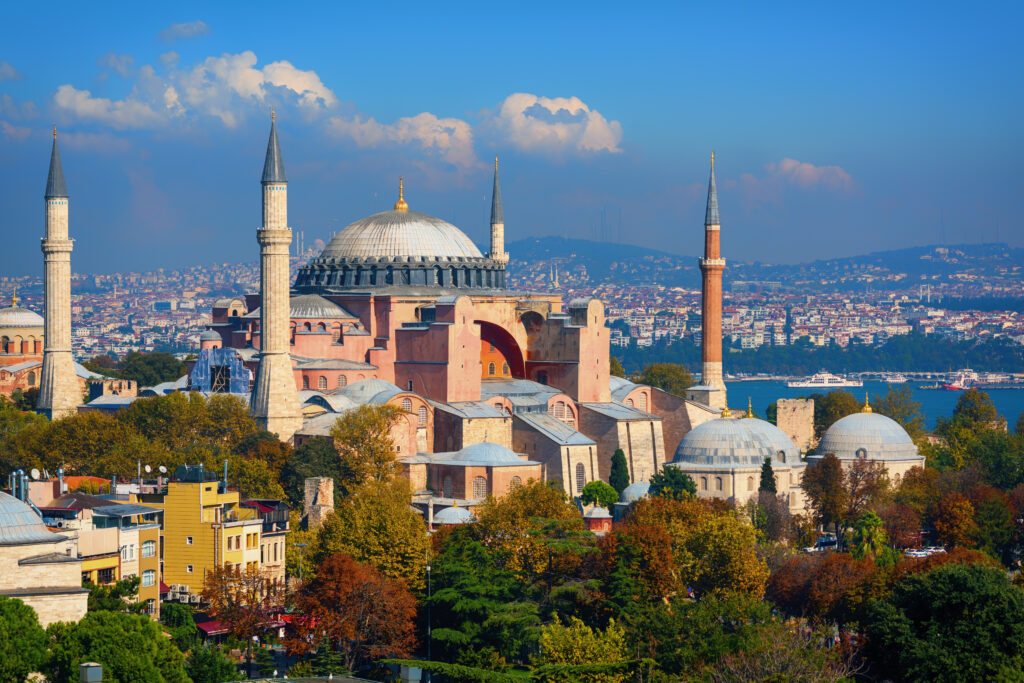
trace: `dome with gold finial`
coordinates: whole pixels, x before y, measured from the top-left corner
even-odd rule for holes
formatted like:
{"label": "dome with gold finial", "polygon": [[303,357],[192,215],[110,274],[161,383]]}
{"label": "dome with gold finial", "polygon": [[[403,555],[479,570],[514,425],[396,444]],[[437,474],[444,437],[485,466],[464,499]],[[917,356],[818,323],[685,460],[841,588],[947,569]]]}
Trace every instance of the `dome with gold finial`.
{"label": "dome with gold finial", "polygon": [[45,324],[44,318],[30,309],[22,307],[18,304],[17,291],[13,293],[10,307],[0,308],[0,328],[43,328]]}

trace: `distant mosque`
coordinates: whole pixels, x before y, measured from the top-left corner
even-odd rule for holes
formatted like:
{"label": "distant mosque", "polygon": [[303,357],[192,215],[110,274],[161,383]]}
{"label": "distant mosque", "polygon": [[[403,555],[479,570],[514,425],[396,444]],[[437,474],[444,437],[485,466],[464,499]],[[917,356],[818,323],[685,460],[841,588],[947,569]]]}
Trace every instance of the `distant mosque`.
{"label": "distant mosque", "polygon": [[[506,275],[505,227],[497,158],[493,176],[489,250],[485,255],[456,225],[411,209],[401,180],[393,208],[350,223],[289,283],[288,182],[274,118],[261,179],[263,221],[255,236],[260,247],[260,292],[215,302],[209,327],[199,336],[199,355],[181,380],[141,391],[144,395],[182,390],[232,393],[244,397],[260,424],[292,444],[327,437],[340,415],[362,404],[390,404],[402,408],[403,417],[391,432],[399,459],[416,492],[414,501],[434,525],[434,512],[458,506],[463,510],[532,479],[559,481],[566,494],[577,497],[591,480],[608,480],[614,451],[623,450],[632,484],[623,493],[623,505],[646,495],[649,478],[665,466],[677,467],[695,479],[699,496],[741,504],[756,496],[761,466],[768,459],[776,474],[778,491],[796,512],[805,506],[800,484],[803,471],[831,451],[847,464],[858,458],[881,462],[897,477],[924,461],[900,425],[869,410],[840,420],[824,435],[815,455],[807,456],[813,441],[813,403],[780,400],[778,426],[728,407],[722,357],[722,277],[725,268],[713,154],[704,224],[701,382],[680,396],[609,374],[610,340],[603,303],[591,297],[564,302],[558,294],[510,290]],[[17,350],[6,341],[2,353],[38,354],[41,348],[39,410],[56,419],[80,410],[117,408],[133,399],[103,396],[84,406],[71,356],[70,277],[67,194],[55,136],[46,193],[46,235],[43,241],[46,289],[44,334],[22,335]],[[5,320],[38,328],[38,316],[16,307],[0,311],[0,335]],[[465,522],[470,513],[446,514]]]}

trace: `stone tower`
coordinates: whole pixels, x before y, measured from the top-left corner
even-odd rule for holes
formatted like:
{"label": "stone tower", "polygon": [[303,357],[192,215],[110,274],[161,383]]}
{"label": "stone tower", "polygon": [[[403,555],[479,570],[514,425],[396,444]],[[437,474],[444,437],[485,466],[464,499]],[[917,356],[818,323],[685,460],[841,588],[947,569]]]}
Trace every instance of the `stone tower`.
{"label": "stone tower", "polygon": [[68,231],[68,196],[58,148],[56,128],[54,134],[45,198],[45,235],[41,246],[44,257],[45,323],[44,334],[44,355],[37,406],[38,411],[54,420],[74,414],[82,401],[82,392],[76,376],[71,347],[70,255],[73,247]]}
{"label": "stone tower", "polygon": [[250,403],[253,416],[269,431],[275,433],[283,441],[289,441],[303,424],[289,348],[290,304],[289,250],[293,235],[287,224],[287,183],[276,131],[276,121],[272,114],[272,123],[261,183],[262,191],[263,227],[256,232],[261,249],[260,277],[261,291],[260,325],[261,342],[260,359]]}
{"label": "stone tower", "polygon": [[702,385],[711,389],[708,396],[708,405],[717,409],[727,408],[726,389],[723,378],[722,355],[722,276],[726,260],[721,257],[719,212],[714,170],[714,156],[712,152],[705,221],[705,242],[704,257],[698,260],[702,274]]}
{"label": "stone tower", "polygon": [[491,219],[491,249],[487,257],[506,266],[510,257],[504,247],[504,224],[498,170],[498,158],[495,156],[495,165],[492,196]]}

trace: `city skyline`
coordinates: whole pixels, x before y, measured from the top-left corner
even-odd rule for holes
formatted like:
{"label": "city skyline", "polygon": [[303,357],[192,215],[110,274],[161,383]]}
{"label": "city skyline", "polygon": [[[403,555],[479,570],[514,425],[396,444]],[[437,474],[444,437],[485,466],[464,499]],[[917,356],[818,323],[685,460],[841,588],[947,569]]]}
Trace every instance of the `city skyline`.
{"label": "city skyline", "polygon": [[[1024,202],[1024,174],[1016,157],[1021,94],[1004,86],[1020,68],[1020,57],[1010,49],[1012,17],[996,22],[941,12],[925,18],[899,7],[882,23],[865,16],[746,12],[725,29],[712,11],[681,8],[621,19],[599,10],[556,9],[545,23],[515,14],[491,37],[484,29],[499,16],[494,10],[439,18],[410,7],[369,15],[327,13],[314,22],[308,9],[276,9],[273,23],[258,8],[247,17],[226,9],[185,6],[173,17],[158,10],[129,18],[66,7],[61,25],[45,31],[52,48],[44,51],[26,28],[42,25],[26,10],[13,10],[0,60],[0,153],[7,175],[0,191],[8,227],[0,268],[12,276],[36,271],[39,204],[52,122],[58,124],[71,198],[76,273],[254,260],[252,182],[259,170],[269,109],[276,108],[290,177],[292,225],[310,245],[363,216],[390,208],[403,175],[410,207],[450,220],[479,244],[487,244],[491,158],[501,155],[508,240],[551,235],[590,239],[603,235],[674,253],[692,254],[700,233],[708,155],[717,150],[725,254],[732,259],[790,263],[921,244],[1003,241],[1024,246],[1018,216]],[[346,31],[340,44],[325,39],[340,24],[386,27],[386,31]],[[614,24],[619,35],[597,42]]]}

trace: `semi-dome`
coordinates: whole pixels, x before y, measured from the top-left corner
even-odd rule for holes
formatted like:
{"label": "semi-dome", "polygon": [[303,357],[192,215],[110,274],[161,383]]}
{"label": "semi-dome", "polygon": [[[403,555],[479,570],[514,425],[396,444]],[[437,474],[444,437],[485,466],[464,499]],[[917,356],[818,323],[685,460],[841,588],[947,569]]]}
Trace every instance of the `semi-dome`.
{"label": "semi-dome", "polygon": [[817,456],[832,453],[841,459],[853,459],[863,456],[873,460],[920,459],[917,448],[908,434],[899,423],[883,415],[875,413],[861,412],[843,417],[826,430],[817,449]]}
{"label": "semi-dome", "polygon": [[456,505],[444,509],[434,514],[433,519],[433,523],[441,525],[457,525],[474,523],[476,519],[472,512],[468,509]]}
{"label": "semi-dome", "polygon": [[761,467],[766,457],[770,457],[775,467],[799,463],[799,451],[786,434],[770,423],[754,418],[718,418],[701,424],[687,433],[677,448],[672,465],[701,468]]}
{"label": "semi-dome", "polygon": [[31,507],[17,498],[6,493],[0,492],[0,546],[23,545],[41,543],[52,543],[63,540],[65,537],[49,531],[39,516],[33,511]]}
{"label": "semi-dome", "polygon": [[619,503],[630,504],[648,496],[650,489],[650,483],[646,481],[638,481],[627,486],[620,494]]}
{"label": "semi-dome", "polygon": [[34,327],[43,327],[45,322],[43,317],[31,310],[14,304],[14,305],[0,309],[0,327],[15,327],[19,328]]}

